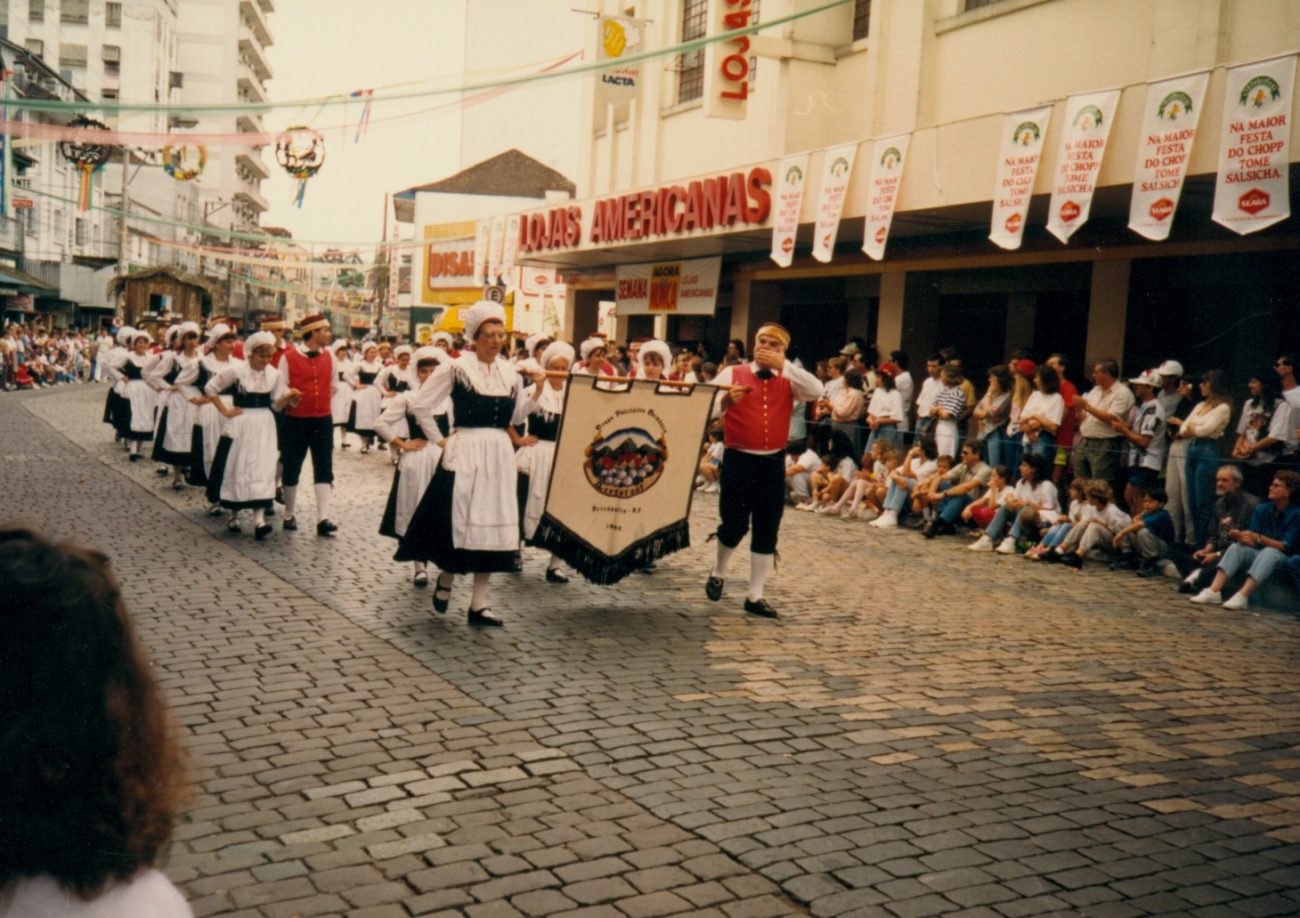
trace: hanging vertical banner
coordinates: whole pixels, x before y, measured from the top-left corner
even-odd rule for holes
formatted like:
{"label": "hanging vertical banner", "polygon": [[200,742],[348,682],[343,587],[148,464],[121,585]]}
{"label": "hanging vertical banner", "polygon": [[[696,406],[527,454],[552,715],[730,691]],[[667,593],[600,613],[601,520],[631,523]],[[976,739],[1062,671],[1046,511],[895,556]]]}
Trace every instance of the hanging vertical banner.
{"label": "hanging vertical banner", "polygon": [[895,208],[911,134],[901,134],[876,140],[873,144],[868,185],[868,197],[862,251],[874,260],[882,260]]}
{"label": "hanging vertical banner", "polygon": [[501,260],[502,276],[508,287],[514,285],[515,279],[514,267],[518,249],[518,242],[520,223],[520,215],[513,214],[506,218],[504,234],[503,252]]}
{"label": "hanging vertical banner", "polygon": [[857,142],[826,150],[824,155],[823,168],[816,212],[816,221],[812,254],[815,259],[823,263],[828,263],[832,260],[835,241],[855,158]]}
{"label": "hanging vertical banner", "polygon": [[481,219],[476,222],[473,253],[473,269],[476,283],[487,283],[488,265],[488,257],[491,228],[491,219]]}
{"label": "hanging vertical banner", "polygon": [[1264,229],[1290,216],[1289,189],[1289,125],[1296,60],[1295,54],[1236,67],[1228,70],[1218,172],[1212,218],[1215,222],[1242,235]]}
{"label": "hanging vertical banner", "polygon": [[[747,103],[751,82],[751,67],[755,64],[751,47],[753,35],[742,35],[728,40],[711,42],[701,51],[692,51],[683,56],[685,62],[697,54],[703,53],[703,110],[706,117],[742,120],[747,117]],[[752,25],[758,18],[758,3],[751,4],[750,0],[708,0],[706,34],[711,37]]]}
{"label": "hanging vertical banner", "polygon": [[3,134],[0,141],[4,148],[0,152],[0,216],[9,217],[11,208],[12,165],[11,140],[9,125],[10,111],[7,104],[10,98],[10,83],[11,71],[0,69],[0,83],[2,87],[0,93],[5,103],[3,113],[4,125]]}
{"label": "hanging vertical banner", "polygon": [[496,284],[502,273],[502,258],[504,249],[505,221],[505,216],[498,216],[491,219],[491,224],[489,240],[488,265],[489,269],[488,276],[488,283]]}
{"label": "hanging vertical banner", "polygon": [[775,190],[775,215],[774,219],[771,258],[780,267],[789,267],[792,263],[810,155],[802,154],[783,159],[778,170],[779,185]]}
{"label": "hanging vertical banner", "polygon": [[1031,198],[1052,108],[1048,105],[1035,109],[1004,115],[989,239],[1002,248],[1012,250],[1018,249],[1022,243],[1025,221]]}
{"label": "hanging vertical banner", "polygon": [[1209,77],[1208,70],[1149,85],[1130,204],[1129,229],[1153,241],[1168,239],[1186,175]]}
{"label": "hanging vertical banner", "polygon": [[1049,207],[1048,231],[1063,243],[1067,243],[1071,235],[1087,221],[1109,134],[1120,95],[1120,90],[1071,95],[1066,102],[1066,126],[1058,153],[1053,191]]}
{"label": "hanging vertical banner", "polygon": [[[637,55],[642,49],[642,37],[644,33],[644,22],[630,17],[614,16],[599,16],[597,23],[597,62],[615,62]],[[597,101],[613,104],[628,102],[636,98],[640,89],[642,69],[640,63],[613,65],[597,70]]]}

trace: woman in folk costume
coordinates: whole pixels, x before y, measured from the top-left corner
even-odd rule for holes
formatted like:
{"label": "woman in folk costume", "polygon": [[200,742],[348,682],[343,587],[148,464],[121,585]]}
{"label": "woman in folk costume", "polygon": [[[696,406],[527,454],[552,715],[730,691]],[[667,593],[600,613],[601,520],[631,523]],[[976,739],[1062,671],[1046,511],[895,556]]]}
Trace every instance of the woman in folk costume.
{"label": "woman in folk costume", "polygon": [[542,369],[542,355],[551,342],[550,338],[540,333],[528,336],[525,341],[524,352],[517,362],[517,369],[523,373],[532,373]]}
{"label": "woman in folk costume", "polygon": [[122,400],[119,404],[119,430],[128,447],[130,461],[135,462],[142,459],[141,444],[153,439],[154,415],[157,399],[145,376],[157,358],[148,352],[153,339],[145,332],[131,328],[127,342],[131,349],[109,367],[111,373],[123,382]]}
{"label": "woman in folk costume", "polygon": [[[527,436],[521,440],[514,458],[519,477],[518,489],[520,508],[521,534],[525,543],[531,546],[545,507],[564,402],[566,379],[557,376],[544,378],[536,384],[533,394],[536,407],[528,418]],[[557,341],[548,345],[542,353],[539,371],[568,374],[576,355],[572,345]],[[552,552],[547,567],[545,578],[549,583],[563,584],[569,581],[561,569],[561,560]]]}
{"label": "woman in folk costume", "polygon": [[286,388],[282,374],[271,364],[276,342],[273,334],[259,331],[248,338],[244,345],[245,361],[225,368],[207,383],[205,390],[209,396],[218,396],[233,386],[230,408],[219,396],[212,403],[228,422],[218,444],[207,486],[208,501],[219,504],[230,512],[227,530],[239,533],[238,512],[244,509],[253,510],[255,539],[262,541],[272,532],[272,526],[266,522],[266,511],[271,508],[275,494],[278,451],[276,427],[273,411],[279,411],[302,395],[297,390]]}
{"label": "woman in folk costume", "polygon": [[399,544],[396,561],[430,560],[441,569],[432,603],[440,614],[448,608],[455,575],[472,572],[474,581],[467,621],[474,626],[497,626],[503,623],[487,608],[486,592],[491,572],[511,572],[519,540],[519,527],[514,454],[507,428],[522,423],[537,405],[531,397],[532,388],[500,353],[506,339],[504,307],[484,299],[462,313],[468,338],[474,342],[474,350],[438,367],[412,400],[413,414],[423,431],[435,429],[434,410],[450,396],[455,416],[454,432],[447,438],[439,466]]}
{"label": "woman in folk costume", "polygon": [[444,331],[438,331],[433,333],[430,340],[430,344],[443,350],[453,357],[459,356],[459,352],[455,351],[455,338],[451,333]]}
{"label": "woman in folk costume", "polygon": [[103,377],[109,383],[103,420],[115,429],[115,442],[124,441],[122,424],[123,410],[121,403],[125,386],[125,378],[116,373],[114,368],[120,366],[125,360],[129,352],[127,342],[135,330],[128,326],[123,326],[115,331],[112,346],[97,359]]}
{"label": "woman in folk costume", "polygon": [[[437,424],[429,431],[423,430],[412,413],[412,405],[417,389],[431,376],[438,365],[451,359],[443,350],[433,347],[422,347],[414,353],[416,380],[415,386],[394,396],[376,422],[376,432],[388,444],[396,466],[389,496],[379,530],[381,535],[399,539],[405,534],[409,523],[437,467],[447,431]],[[416,587],[426,587],[428,579],[425,560],[415,560],[413,582]]]}
{"label": "woman in folk costume", "polygon": [[333,426],[340,429],[342,449],[350,449],[346,427],[350,415],[353,402],[353,389],[347,379],[354,362],[351,358],[351,345],[347,339],[341,339],[332,345],[336,383],[332,393],[331,404]]}
{"label": "woman in folk costume", "polygon": [[178,491],[184,487],[184,474],[192,459],[192,435],[197,408],[206,398],[196,384],[202,359],[198,346],[200,326],[192,321],[177,326],[173,338],[179,347],[163,352],[148,373],[146,379],[160,394],[162,407],[157,426],[152,457],[153,461],[172,467],[172,489]]}
{"label": "woman in folk costume", "polygon": [[583,341],[578,348],[581,359],[574,368],[573,372],[591,375],[615,375],[615,367],[606,361],[607,347],[604,337],[592,336]]}
{"label": "woman in folk costume", "polygon": [[[202,395],[202,401],[195,414],[191,440],[191,456],[188,478],[190,484],[197,487],[206,487],[219,441],[226,424],[226,419],[215,403],[221,400],[226,408],[233,407],[233,393],[236,383],[232,381],[225,390],[212,394],[207,393],[207,384],[225,370],[238,368],[244,362],[232,355],[239,338],[228,324],[218,323],[210,329],[207,342],[208,352],[200,359],[198,372],[193,384]],[[208,512],[210,516],[221,515],[220,504],[212,503]]]}
{"label": "woman in folk costume", "polygon": [[638,356],[638,367],[635,374],[637,379],[654,380],[668,379],[668,370],[672,363],[671,349],[663,340],[653,339],[642,344]]}
{"label": "woman in folk costume", "polygon": [[362,347],[363,359],[352,366],[346,381],[353,390],[353,400],[345,430],[356,434],[362,438],[362,453],[368,453],[374,440],[374,424],[380,414],[383,392],[377,384],[380,374],[385,368],[378,358],[378,346],[372,342],[366,342]]}

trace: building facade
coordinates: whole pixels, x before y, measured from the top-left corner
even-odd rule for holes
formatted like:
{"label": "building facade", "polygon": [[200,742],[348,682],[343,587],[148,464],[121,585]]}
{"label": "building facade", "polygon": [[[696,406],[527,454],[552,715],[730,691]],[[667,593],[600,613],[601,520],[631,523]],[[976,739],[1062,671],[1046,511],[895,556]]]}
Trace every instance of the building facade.
{"label": "building facade", "polygon": [[[521,251],[520,260],[562,271],[569,291],[565,326],[578,339],[595,327],[601,301],[616,300],[615,274],[619,265],[708,256],[723,258],[716,307],[711,315],[621,317],[619,337],[655,333],[679,341],[707,340],[715,352],[728,337],[749,338],[763,320],[779,320],[791,328],[807,356],[826,356],[853,334],[920,357],[942,345],[959,345],[969,366],[983,369],[1022,347],[1041,357],[1060,350],[1079,365],[1108,355],[1135,369],[1175,356],[1191,369],[1225,366],[1240,373],[1272,358],[1275,348],[1300,346],[1300,236],[1293,218],[1241,236],[1211,221],[1229,68],[1300,48],[1300,3],[1253,0],[925,0],[900,2],[856,1],[752,35],[746,48],[691,52],[642,66],[639,93],[631,103],[589,105],[574,234]],[[1149,83],[1199,69],[1209,73],[1201,117],[1172,231],[1163,242],[1150,242],[1127,228]],[[750,208],[709,228],[627,223],[626,232],[595,231],[601,208],[628,206],[641,214],[671,188],[740,176],[771,202],[784,158],[807,151],[807,180],[789,267],[770,259],[776,206]],[[1044,229],[1071,94],[1120,89],[1088,222],[1063,245]],[[1043,149],[1019,248],[1006,250],[988,240],[1005,115],[1040,106],[1049,107]],[[600,11],[639,19],[650,47],[668,47],[721,30],[725,13],[746,12],[732,25],[785,18],[816,5],[797,0],[722,0],[609,1]],[[883,260],[863,254],[872,140],[897,135],[910,138]],[[830,260],[811,258],[821,177],[830,151],[857,149]],[[1280,171],[1289,175],[1292,201],[1300,156],[1294,143]],[[554,209],[533,212],[548,227]],[[1300,116],[1292,96],[1289,118]]]}

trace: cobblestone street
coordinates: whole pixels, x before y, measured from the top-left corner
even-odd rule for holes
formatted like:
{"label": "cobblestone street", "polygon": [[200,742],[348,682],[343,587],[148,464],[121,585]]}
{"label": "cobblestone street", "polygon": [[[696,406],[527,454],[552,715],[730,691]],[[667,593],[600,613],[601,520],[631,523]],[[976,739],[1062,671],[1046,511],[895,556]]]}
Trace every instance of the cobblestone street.
{"label": "cobblestone street", "polygon": [[148,461],[131,466],[101,420],[104,388],[88,385],[0,400],[0,479],[7,502],[3,515],[108,551],[190,752],[193,788],[167,870],[200,915],[672,915],[1099,915],[1291,915],[1300,913],[1300,622],[1293,615],[1190,605],[1170,581],[1088,569],[1081,573],[964,551],[965,539],[926,540],[797,512],[784,518],[780,568],[767,593],[783,618],[757,621],[740,611],[748,562],[738,553],[722,604],[704,599],[717,499],[696,495],[691,548],[614,587],[546,584],[542,554],[528,552],[523,575],[495,577],[488,597],[507,627],[482,633],[465,626],[469,578],[460,578],[447,616],[438,618],[377,530],[392,473],[386,453],[335,452],[337,538],[317,538],[309,486],[296,534],[277,529],[266,543],[228,534],[193,488],[176,494]]}

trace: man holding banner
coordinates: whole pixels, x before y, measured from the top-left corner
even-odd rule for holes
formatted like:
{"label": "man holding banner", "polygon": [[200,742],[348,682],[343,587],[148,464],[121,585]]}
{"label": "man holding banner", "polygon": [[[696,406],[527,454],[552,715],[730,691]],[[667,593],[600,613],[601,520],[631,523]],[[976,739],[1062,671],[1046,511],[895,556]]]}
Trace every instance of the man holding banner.
{"label": "man holding banner", "polygon": [[716,533],[718,544],[716,562],[707,580],[706,594],[712,602],[721,599],[728,565],[737,546],[752,524],[750,585],[744,605],[745,612],[765,618],[778,618],[778,612],[764,600],[764,583],[774,568],[777,536],[785,501],[784,452],[795,404],[821,399],[824,387],[816,377],[784,358],[791,336],[785,328],[772,322],[759,328],[751,362],[725,367],[713,382],[717,385],[737,387],[719,392],[714,410],[723,414],[725,450],[720,475],[720,525]]}

